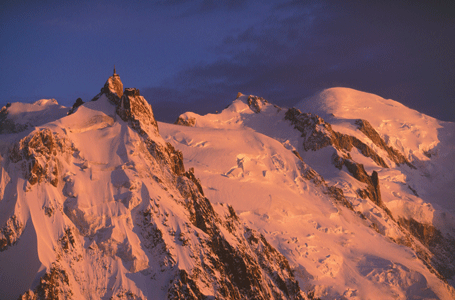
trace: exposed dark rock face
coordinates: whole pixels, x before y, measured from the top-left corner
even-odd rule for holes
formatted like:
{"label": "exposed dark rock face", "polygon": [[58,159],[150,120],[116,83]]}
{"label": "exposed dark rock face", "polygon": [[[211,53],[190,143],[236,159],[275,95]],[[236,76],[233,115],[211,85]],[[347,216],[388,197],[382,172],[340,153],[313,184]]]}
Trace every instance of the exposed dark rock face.
{"label": "exposed dark rock face", "polygon": [[[245,232],[245,236],[250,245],[253,247],[253,250],[259,259],[259,263],[262,268],[268,271],[269,275],[286,297],[286,298],[291,297],[291,299],[300,293],[300,289],[298,284],[294,279],[289,263],[280,253],[267,242],[263,235],[248,229]],[[279,299],[283,296],[279,293],[272,291],[273,299]],[[280,270],[280,273],[270,268],[271,262],[276,269]]]}
{"label": "exposed dark rock face", "polygon": [[140,94],[139,90],[134,88],[127,88],[124,93],[120,100],[120,102],[117,107],[117,113],[125,122],[129,122],[130,126],[140,134],[143,135],[147,133],[151,133],[150,130],[151,129],[153,133],[158,133],[158,126],[154,116],[153,111],[151,106]]}
{"label": "exposed dark rock face", "polygon": [[369,198],[373,202],[380,207],[393,219],[392,213],[390,211],[382,200],[381,197],[379,180],[377,171],[373,171],[371,176],[366,172],[363,165],[355,162],[348,158],[343,158],[335,153],[332,157],[332,162],[337,168],[341,170],[344,165],[352,176],[359,181],[367,184],[367,189],[360,189],[357,191],[358,195],[362,198]]}
{"label": "exposed dark rock face", "polygon": [[83,100],[80,98],[78,98],[75,102],[70,110],[69,109],[68,115],[72,114],[76,111],[78,107],[84,104]]}
{"label": "exposed dark rock face", "polygon": [[118,74],[114,74],[113,76],[109,77],[105,84],[98,95],[97,95],[90,101],[95,101],[99,99],[104,93],[112,103],[117,104],[119,103],[120,99],[123,95],[123,83],[122,83]]}
{"label": "exposed dark rock face", "polygon": [[[181,193],[187,200],[185,205],[189,213],[192,224],[201,230],[206,234],[206,239],[202,244],[207,245],[209,252],[209,261],[200,264],[206,274],[213,274],[208,277],[217,288],[217,296],[222,299],[303,299],[303,296],[286,259],[268,243],[263,236],[243,226],[232,207],[228,206],[227,213],[224,218],[218,215],[214,210],[209,200],[200,193],[196,182],[186,176],[180,176],[178,186]],[[189,295],[177,299],[204,299],[197,295],[201,292],[191,279],[194,275],[182,274],[181,271],[172,286],[180,286]],[[235,246],[230,244],[222,233],[222,226],[235,236],[239,245]],[[215,275],[215,270],[221,274],[221,279]],[[173,295],[177,294],[173,289]]]}
{"label": "exposed dark rock face", "polygon": [[142,136],[149,152],[153,157],[167,166],[175,173],[179,175],[185,172],[183,164],[183,156],[181,152],[177,150],[169,143],[163,144],[156,142],[156,135],[159,135],[158,126],[151,106],[140,94],[139,90],[134,88],[127,88],[121,99],[119,101],[117,108],[117,113],[123,121],[128,122],[131,127]]}
{"label": "exposed dark rock face", "polygon": [[268,101],[261,97],[254,96],[250,95],[248,98],[247,102],[250,108],[256,113],[260,113],[262,109],[262,107],[268,103]]}
{"label": "exposed dark rock face", "polygon": [[303,113],[299,110],[295,108],[291,108],[286,112],[285,119],[290,121],[294,128],[301,132],[304,139],[303,146],[305,151],[311,150],[316,151],[327,146],[331,145],[339,151],[351,151],[353,147],[357,148],[363,155],[370,158],[379,166],[386,168],[388,168],[388,166],[380,156],[372,149],[367,145],[355,137],[339,133],[332,129],[331,125],[318,116],[310,113]]}
{"label": "exposed dark rock face", "polygon": [[40,283],[37,288],[33,291],[30,290],[23,294],[19,299],[22,300],[52,300],[69,299],[73,299],[73,293],[71,289],[69,278],[67,272],[54,263],[50,271],[46,272],[44,276],[40,279]]}
{"label": "exposed dark rock face", "polygon": [[399,218],[398,224],[410,232],[410,234],[418,239],[423,245],[429,249],[434,256],[430,257],[427,255],[421,255],[424,253],[420,253],[421,258],[429,265],[431,265],[443,278],[448,279],[452,278],[455,274],[455,239],[443,236],[441,232],[431,224],[424,224],[417,221],[412,218],[411,219]]}
{"label": "exposed dark rock face", "polygon": [[70,153],[74,150],[71,145],[68,145],[67,141],[52,133],[49,129],[46,128],[39,131],[34,131],[28,136],[24,138],[17,143],[13,145],[9,152],[9,157],[13,163],[20,163],[26,179],[33,185],[46,180],[56,187],[58,184],[58,164],[55,157],[58,153],[62,153],[66,152]]}
{"label": "exposed dark rock face", "polygon": [[[331,125],[318,116],[308,113],[301,113],[298,109],[292,108],[286,112],[285,119],[291,121],[295,129],[301,132],[304,139],[303,145],[304,151],[316,151],[330,145],[343,154],[342,158],[338,152],[332,156],[332,162],[337,168],[341,170],[344,164],[351,175],[359,181],[368,184],[367,189],[357,191],[360,197],[364,198],[368,197],[372,201],[387,212],[390,217],[392,217],[391,212],[382,201],[380,191],[379,181],[376,170],[370,177],[366,172],[362,164],[356,163],[347,151],[351,151],[354,146],[365,156],[370,158],[380,167],[389,168],[384,161],[376,152],[367,145],[355,137],[339,133],[333,130]],[[332,189],[332,194],[337,198],[340,193]]]}
{"label": "exposed dark rock face", "polygon": [[185,171],[183,163],[183,155],[180,150],[175,149],[169,142],[164,146],[161,144],[157,143],[151,139],[146,139],[145,143],[149,152],[157,161],[163,163],[166,167],[167,165],[171,171],[176,174],[181,176]]}
{"label": "exposed dark rock face", "polygon": [[19,221],[15,215],[11,216],[13,217],[10,217],[4,226],[0,228],[0,252],[6,250],[10,246],[14,245],[18,240],[24,229],[24,228],[23,224]]}
{"label": "exposed dark rock face", "polygon": [[179,270],[176,276],[171,283],[168,292],[167,299],[176,299],[195,300],[206,299],[206,298],[199,289],[196,283],[188,274],[185,270]]}
{"label": "exposed dark rock face", "polygon": [[285,115],[285,120],[289,120],[296,130],[300,131],[301,135],[304,139],[303,146],[304,150],[307,151],[311,150],[316,151],[327,146],[331,145],[331,139],[327,132],[327,128],[329,124],[326,124],[323,119],[317,116],[310,113],[303,113],[299,110],[295,108],[290,108]]}
{"label": "exposed dark rock face", "polygon": [[317,186],[322,186],[323,192],[331,197],[335,202],[339,203],[353,211],[355,211],[351,203],[346,199],[342,190],[334,186],[329,186],[321,175],[319,174],[313,169],[303,162],[303,161],[299,154],[298,156],[300,159],[300,172],[302,177],[312,182]]}
{"label": "exposed dark rock face", "polygon": [[382,149],[386,151],[390,159],[399,165],[401,164],[405,164],[414,169],[415,168],[400,152],[393,148],[388,146],[385,142],[367,120],[357,119],[355,123],[360,131],[366,135],[375,145]]}
{"label": "exposed dark rock face", "polygon": [[204,195],[200,180],[199,179],[195,177],[194,172],[194,168],[190,168],[187,172],[183,173],[183,177],[184,176],[191,180],[197,187],[199,192],[203,195]]}
{"label": "exposed dark rock face", "polygon": [[196,123],[196,119],[194,118],[184,118],[183,116],[179,116],[177,120],[174,123],[174,124],[179,125],[191,127],[194,127]]}

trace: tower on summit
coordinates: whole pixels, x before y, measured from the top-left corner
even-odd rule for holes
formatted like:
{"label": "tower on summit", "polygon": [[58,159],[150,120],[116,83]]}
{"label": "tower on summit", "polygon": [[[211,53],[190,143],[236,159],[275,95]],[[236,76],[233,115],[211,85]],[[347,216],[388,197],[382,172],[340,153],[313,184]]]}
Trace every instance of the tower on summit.
{"label": "tower on summit", "polygon": [[114,66],[113,75],[117,75],[116,72],[115,64]]}

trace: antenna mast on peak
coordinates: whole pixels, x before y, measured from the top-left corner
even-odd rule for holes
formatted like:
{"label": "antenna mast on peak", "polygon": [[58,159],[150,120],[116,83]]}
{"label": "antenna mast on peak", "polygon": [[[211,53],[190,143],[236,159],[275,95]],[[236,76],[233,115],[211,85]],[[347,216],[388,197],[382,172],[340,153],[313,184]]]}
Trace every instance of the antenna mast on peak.
{"label": "antenna mast on peak", "polygon": [[116,71],[115,64],[114,65],[113,75],[116,75]]}

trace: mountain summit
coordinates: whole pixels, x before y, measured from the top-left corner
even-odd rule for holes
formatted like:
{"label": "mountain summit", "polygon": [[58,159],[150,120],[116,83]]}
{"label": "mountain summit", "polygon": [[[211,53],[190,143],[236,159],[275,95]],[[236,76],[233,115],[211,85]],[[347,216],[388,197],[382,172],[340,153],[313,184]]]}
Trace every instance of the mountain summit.
{"label": "mountain summit", "polygon": [[288,262],[260,233],[244,225],[233,208],[226,204],[212,204],[192,169],[185,170],[182,153],[161,137],[151,106],[136,89],[124,89],[119,76],[114,74],[94,99],[77,107],[68,115],[54,115],[50,123],[29,124],[28,130],[17,133],[2,134],[0,183],[0,299],[138,299],[305,299],[306,295],[301,291]]}

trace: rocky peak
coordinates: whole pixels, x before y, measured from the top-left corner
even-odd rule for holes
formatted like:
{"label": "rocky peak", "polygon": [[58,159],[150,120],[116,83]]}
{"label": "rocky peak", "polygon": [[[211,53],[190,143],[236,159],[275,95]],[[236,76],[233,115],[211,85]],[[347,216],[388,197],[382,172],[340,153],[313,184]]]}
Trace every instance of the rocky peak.
{"label": "rocky peak", "polygon": [[100,93],[93,98],[92,101],[96,101],[97,100],[104,94],[108,97],[109,100],[115,104],[119,104],[119,100],[123,95],[123,83],[122,83],[119,75],[114,72],[114,74],[108,78],[108,79],[101,90]]}
{"label": "rocky peak", "polygon": [[[250,95],[248,98],[247,103],[251,109],[252,110],[256,113],[259,113],[262,109],[262,107],[269,103],[268,102],[268,101],[261,97]],[[239,94],[241,94],[240,92]],[[238,96],[239,98],[239,95]]]}
{"label": "rocky peak", "polygon": [[104,86],[104,92],[116,93],[119,98],[123,96],[123,85],[118,74],[114,74],[113,76],[109,77]]}
{"label": "rocky peak", "polygon": [[162,163],[168,167],[174,174],[179,175],[184,172],[183,159],[182,153],[174,148],[170,143],[163,143],[158,141],[159,133],[158,127],[151,105],[140,94],[139,90],[134,88],[126,88],[124,93],[117,106],[117,113],[123,121],[128,122],[132,129],[139,133],[144,140],[146,147],[149,152],[157,161]]}
{"label": "rocky peak", "polygon": [[158,133],[158,128],[156,120],[155,120],[151,105],[140,95],[140,90],[133,88],[126,88],[124,93],[119,102],[117,109],[117,114],[125,121],[130,123],[133,129],[139,132],[141,135],[145,133]]}

